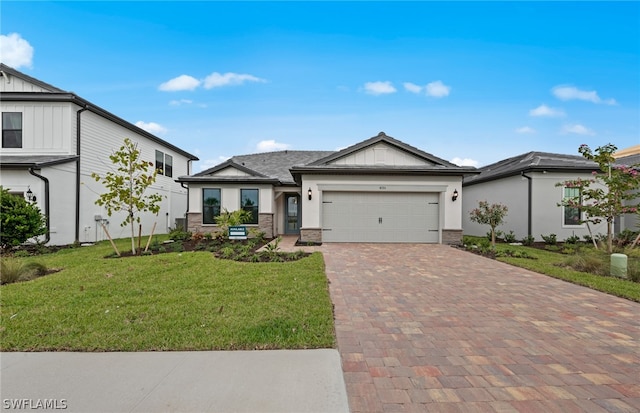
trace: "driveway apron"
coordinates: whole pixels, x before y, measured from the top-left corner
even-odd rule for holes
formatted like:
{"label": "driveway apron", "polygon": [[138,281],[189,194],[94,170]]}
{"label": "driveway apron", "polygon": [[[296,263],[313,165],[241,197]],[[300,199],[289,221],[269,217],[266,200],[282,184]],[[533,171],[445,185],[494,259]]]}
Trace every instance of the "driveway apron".
{"label": "driveway apron", "polygon": [[404,244],[324,244],[323,249],[335,313],[337,338],[351,412],[433,411],[438,412],[640,412],[640,304],[615,297],[482,257],[444,245]]}

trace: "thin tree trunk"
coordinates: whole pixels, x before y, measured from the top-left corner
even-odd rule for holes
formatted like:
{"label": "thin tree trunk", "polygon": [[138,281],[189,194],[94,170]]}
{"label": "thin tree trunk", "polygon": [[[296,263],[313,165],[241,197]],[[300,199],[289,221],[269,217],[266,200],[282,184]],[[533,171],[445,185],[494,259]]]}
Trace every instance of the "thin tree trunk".
{"label": "thin tree trunk", "polygon": [[612,230],[612,225],[611,221],[607,221],[607,245],[608,253],[611,254],[612,252],[612,241],[613,237]]}

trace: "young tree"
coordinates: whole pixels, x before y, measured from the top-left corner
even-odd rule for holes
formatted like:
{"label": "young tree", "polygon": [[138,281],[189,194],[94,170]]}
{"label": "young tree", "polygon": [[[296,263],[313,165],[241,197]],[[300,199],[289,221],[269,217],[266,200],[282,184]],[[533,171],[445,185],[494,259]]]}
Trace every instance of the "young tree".
{"label": "young tree", "polygon": [[[604,218],[607,222],[607,250],[610,254],[613,250],[613,223],[615,218],[623,214],[632,213],[637,213],[640,206],[636,201],[639,195],[637,191],[640,187],[640,177],[638,173],[638,165],[627,166],[614,164],[615,160],[613,154],[617,149],[615,145],[609,144],[596,148],[595,153],[585,144],[581,145],[578,150],[584,158],[593,161],[598,164],[600,172],[594,171],[592,179],[585,180],[581,179],[571,180],[556,184],[556,186],[579,188],[581,197],[565,199],[558,205],[581,209],[583,215],[582,222],[600,223]],[[593,187],[598,183],[598,187]]]}
{"label": "young tree", "polygon": [[[141,152],[138,148],[137,143],[133,143],[129,138],[125,138],[123,145],[109,157],[116,169],[108,172],[102,177],[95,172],[91,175],[97,182],[101,182],[106,188],[108,192],[101,194],[95,202],[97,205],[105,207],[109,216],[118,211],[126,211],[126,218],[119,224],[123,227],[129,224],[131,229],[131,243],[132,253],[136,254],[134,223],[140,223],[140,213],[148,211],[157,214],[160,209],[160,203],[163,197],[155,192],[144,196],[145,191],[155,182],[158,171],[154,167],[153,163],[141,159]],[[149,172],[150,167],[153,171]]]}
{"label": "young tree", "polygon": [[9,190],[0,186],[0,246],[2,249],[22,244],[30,238],[46,234],[47,229],[44,217],[37,206],[26,201],[23,197],[11,194]]}
{"label": "young tree", "polygon": [[500,204],[490,204],[486,201],[479,201],[479,206],[470,212],[470,217],[471,221],[490,226],[491,230],[491,239],[492,247],[495,247],[495,229],[504,222],[504,218],[506,217],[508,210],[507,206]]}

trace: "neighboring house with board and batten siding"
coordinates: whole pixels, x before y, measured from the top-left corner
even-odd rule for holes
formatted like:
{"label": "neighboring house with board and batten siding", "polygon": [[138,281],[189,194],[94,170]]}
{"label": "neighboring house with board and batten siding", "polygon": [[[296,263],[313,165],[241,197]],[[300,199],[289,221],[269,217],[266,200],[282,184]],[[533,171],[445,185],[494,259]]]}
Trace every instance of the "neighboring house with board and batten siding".
{"label": "neighboring house with board and batten siding", "polygon": [[56,245],[99,241],[105,239],[103,223],[114,238],[128,237],[127,229],[120,226],[124,216],[119,212],[108,218],[104,209],[94,203],[104,188],[90,176],[94,172],[103,175],[113,166],[108,156],[122,146],[126,137],[137,143],[143,159],[153,163],[160,170],[156,182],[149,190],[161,194],[163,198],[159,215],[141,214],[143,234],[149,234],[155,222],[157,233],[165,233],[175,225],[175,219],[183,218],[187,209],[187,190],[175,181],[176,177],[191,173],[191,162],[198,158],[80,97],[22,73],[0,63],[0,110],[2,114],[2,145],[0,159],[0,184],[14,194],[25,196],[29,193],[47,219],[49,233],[40,240]]}

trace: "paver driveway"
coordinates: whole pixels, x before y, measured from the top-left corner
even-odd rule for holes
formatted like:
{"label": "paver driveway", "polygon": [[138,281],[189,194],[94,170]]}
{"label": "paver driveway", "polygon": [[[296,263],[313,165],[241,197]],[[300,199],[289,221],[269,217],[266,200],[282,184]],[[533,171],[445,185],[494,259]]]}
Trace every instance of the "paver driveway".
{"label": "paver driveway", "polygon": [[337,336],[351,412],[409,411],[461,412],[640,412],[640,304],[621,299],[442,245],[344,244],[324,244],[323,248],[332,299],[335,306]]}

